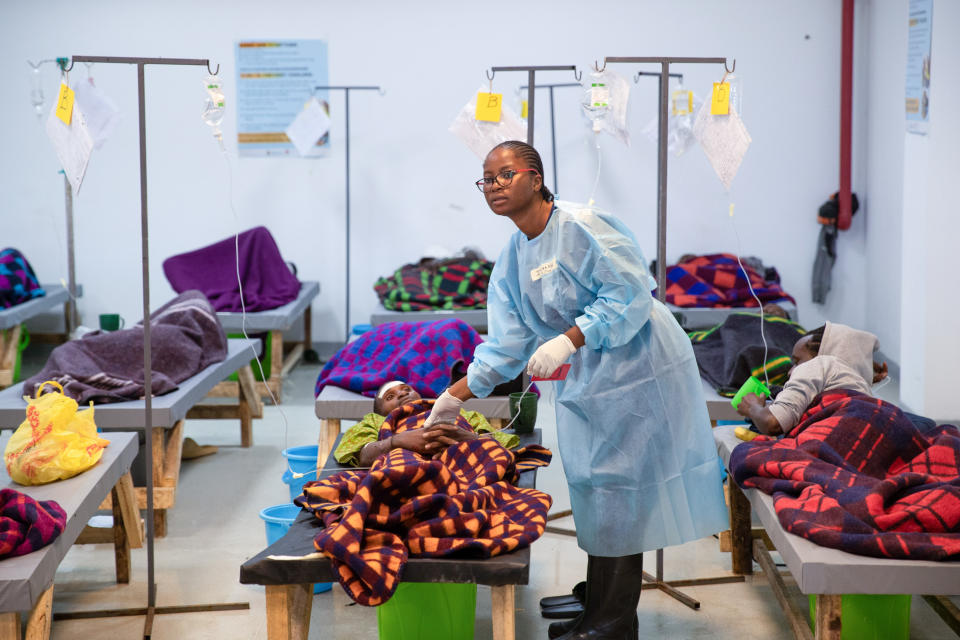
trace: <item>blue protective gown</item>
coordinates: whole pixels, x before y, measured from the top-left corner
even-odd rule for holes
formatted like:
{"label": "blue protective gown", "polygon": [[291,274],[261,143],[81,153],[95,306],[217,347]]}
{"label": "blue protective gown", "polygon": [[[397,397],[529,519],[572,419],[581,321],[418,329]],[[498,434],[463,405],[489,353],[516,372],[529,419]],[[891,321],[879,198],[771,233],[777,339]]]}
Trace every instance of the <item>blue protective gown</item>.
{"label": "blue protective gown", "polygon": [[579,546],[594,556],[623,556],[682,543],[715,533],[728,527],[717,456],[697,366],[690,341],[667,309],[650,295],[655,284],[634,236],[618,218],[582,206],[558,202],[542,234],[531,240],[518,230],[495,263],[488,289],[489,340],[478,346],[468,372],[468,387],[478,398],[488,395],[495,385],[519,375],[538,346],[577,324],[584,334],[586,344],[573,355],[567,379],[557,383],[556,408],[559,448],[567,478]]}

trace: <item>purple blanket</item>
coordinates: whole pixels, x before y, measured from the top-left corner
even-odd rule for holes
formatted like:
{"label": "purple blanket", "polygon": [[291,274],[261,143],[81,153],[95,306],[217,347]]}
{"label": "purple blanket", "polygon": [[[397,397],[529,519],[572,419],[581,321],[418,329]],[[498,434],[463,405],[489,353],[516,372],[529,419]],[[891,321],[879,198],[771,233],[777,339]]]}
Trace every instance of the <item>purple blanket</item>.
{"label": "purple blanket", "polygon": [[173,289],[179,293],[193,289],[199,290],[207,296],[216,311],[242,311],[237,272],[237,255],[239,255],[239,271],[243,286],[243,300],[246,311],[251,312],[274,309],[295,300],[299,293],[301,285],[284,261],[270,232],[262,225],[241,233],[237,239],[233,236],[203,248],[171,257],[163,262],[164,272]]}
{"label": "purple blanket", "polygon": [[478,333],[460,319],[412,323],[397,322],[381,324],[339,350],[322,370],[316,384],[315,395],[319,395],[325,385],[332,385],[373,397],[379,386],[391,380],[403,380],[424,397],[436,398],[449,386],[452,366],[458,361],[471,362],[475,348],[482,342]]}
{"label": "purple blanket", "polygon": [[[143,326],[139,323],[134,328],[107,333],[95,332],[55,348],[41,371],[24,382],[23,394],[33,396],[37,387],[47,380],[55,380],[63,386],[64,393],[83,405],[89,402],[106,403],[138,399],[144,395]],[[175,390],[178,384],[216,362],[224,360],[227,351],[225,334],[210,304],[200,291],[187,291],[151,314],[152,391],[155,396]]]}

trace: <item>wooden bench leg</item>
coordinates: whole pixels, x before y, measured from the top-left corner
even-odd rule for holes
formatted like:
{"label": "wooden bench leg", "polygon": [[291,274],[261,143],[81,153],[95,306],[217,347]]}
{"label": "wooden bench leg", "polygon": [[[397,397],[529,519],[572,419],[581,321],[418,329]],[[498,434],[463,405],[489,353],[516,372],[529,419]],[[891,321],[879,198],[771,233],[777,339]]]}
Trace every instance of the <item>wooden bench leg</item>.
{"label": "wooden bench leg", "polygon": [[262,404],[256,389],[255,381],[248,365],[237,371],[238,377],[238,407],[241,431],[241,446],[248,449],[252,444],[252,420],[256,409],[253,405],[260,404],[260,417],[262,417]]}
{"label": "wooden bench leg", "polygon": [[494,640],[514,640],[515,636],[515,585],[500,585],[491,587],[492,605],[492,616],[493,636]]}
{"label": "wooden bench leg", "polygon": [[21,640],[21,621],[19,612],[8,612],[6,613],[0,613],[0,638],[12,640]]}
{"label": "wooden bench leg", "polygon": [[27,622],[26,629],[25,640],[48,640],[50,636],[51,623],[52,619],[52,600],[53,584],[39,597],[31,612]]}
{"label": "wooden bench leg", "polygon": [[730,501],[730,523],[732,542],[731,558],[732,562],[732,573],[739,575],[749,575],[753,573],[753,559],[752,555],[753,541],[751,526],[751,507],[749,501],[731,476],[728,476]]}
{"label": "wooden bench leg", "polygon": [[318,448],[317,469],[323,468],[329,455],[337,436],[340,432],[341,424],[339,419],[320,419],[320,431],[318,441]]}
{"label": "wooden bench leg", "polygon": [[267,640],[307,640],[309,629],[312,604],[312,584],[295,584],[293,585],[266,585],[267,626]]}
{"label": "wooden bench leg", "polygon": [[271,351],[271,374],[269,380],[270,385],[278,404],[282,403],[283,364],[284,364],[283,349],[283,331],[270,331]]}
{"label": "wooden bench leg", "polygon": [[818,594],[816,597],[815,640],[840,640],[842,627],[841,622],[841,602],[842,596],[837,594]]}
{"label": "wooden bench leg", "polygon": [[118,584],[128,584],[130,580],[130,544],[127,536],[121,508],[121,501],[116,487],[112,491],[112,506],[116,580]]}

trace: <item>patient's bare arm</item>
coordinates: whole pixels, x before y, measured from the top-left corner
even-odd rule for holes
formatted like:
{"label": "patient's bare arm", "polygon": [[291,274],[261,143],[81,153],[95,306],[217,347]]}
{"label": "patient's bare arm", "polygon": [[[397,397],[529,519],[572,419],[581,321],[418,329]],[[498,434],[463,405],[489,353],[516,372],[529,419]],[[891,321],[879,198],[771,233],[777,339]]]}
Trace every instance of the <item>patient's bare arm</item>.
{"label": "patient's bare arm", "polygon": [[756,425],[760,432],[766,435],[778,435],[783,432],[780,423],[770,410],[765,405],[765,397],[757,394],[749,393],[743,396],[737,409],[739,414],[749,418]]}
{"label": "patient's bare arm", "polygon": [[424,455],[428,455],[434,452],[427,449],[427,441],[424,437],[426,430],[422,428],[405,431],[399,434],[391,436],[387,439],[369,443],[362,448],[358,460],[358,466],[369,467],[377,458],[395,448],[403,448]]}

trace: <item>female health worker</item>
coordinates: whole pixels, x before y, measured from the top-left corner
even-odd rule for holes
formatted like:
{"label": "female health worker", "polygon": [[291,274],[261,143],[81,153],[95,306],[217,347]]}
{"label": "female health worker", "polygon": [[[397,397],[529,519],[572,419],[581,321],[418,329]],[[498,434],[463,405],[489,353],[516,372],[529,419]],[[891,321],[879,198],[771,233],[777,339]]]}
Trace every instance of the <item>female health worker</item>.
{"label": "female health worker", "polygon": [[566,380],[557,383],[556,411],[559,447],[568,484],[579,546],[588,553],[585,613],[571,622],[551,624],[550,636],[568,639],[620,639],[637,637],[636,609],[642,585],[642,552],[702,538],[728,527],[720,474],[700,379],[690,341],[665,306],[650,295],[655,286],[634,236],[617,217],[582,206],[556,201],[544,185],[542,162],[535,148],[518,141],[507,141],[494,148],[485,158],[483,179],[476,181],[493,213],[510,218],[518,228],[496,262],[488,287],[489,340],[478,346],[466,375],[438,398],[427,424],[453,422],[466,398],[487,396],[497,384],[515,378],[525,367],[532,376],[547,377],[568,359],[572,365]]}

